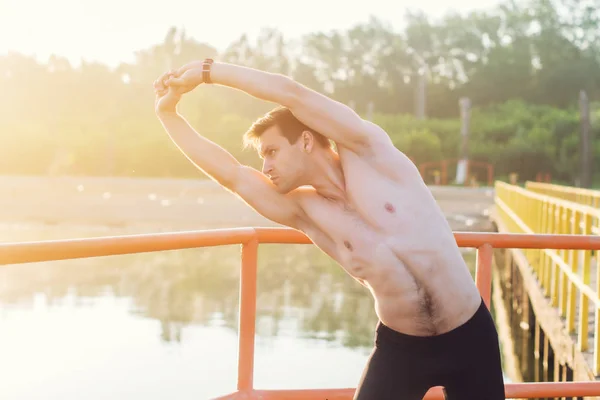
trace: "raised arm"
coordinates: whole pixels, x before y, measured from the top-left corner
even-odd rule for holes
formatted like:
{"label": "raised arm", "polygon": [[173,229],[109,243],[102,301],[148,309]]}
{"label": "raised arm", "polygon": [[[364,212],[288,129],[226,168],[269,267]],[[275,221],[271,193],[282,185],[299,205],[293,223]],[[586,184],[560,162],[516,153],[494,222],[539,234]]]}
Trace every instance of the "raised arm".
{"label": "raised arm", "polygon": [[260,214],[269,219],[281,224],[298,229],[302,209],[294,199],[292,194],[282,194],[278,192],[268,178],[258,171],[250,167],[240,164],[230,153],[220,146],[197,133],[190,125],[176,110],[177,103],[181,95],[177,93],[175,88],[170,88],[166,90],[157,90],[156,113],[161,123],[174,143],[191,162],[211,178],[230,191],[237,195]]}
{"label": "raised arm", "polygon": [[[284,75],[266,72],[246,67],[226,63],[216,62],[211,65],[210,78],[212,83],[224,85],[241,90],[257,98],[279,104],[289,108],[296,117],[307,126],[342,146],[357,152],[369,149],[376,143],[386,143],[390,142],[388,135],[378,126],[363,119],[349,107],[309,88]],[[178,71],[179,77],[174,78],[167,82],[169,85],[194,87],[202,82],[202,74],[201,63],[194,62],[183,67]]]}

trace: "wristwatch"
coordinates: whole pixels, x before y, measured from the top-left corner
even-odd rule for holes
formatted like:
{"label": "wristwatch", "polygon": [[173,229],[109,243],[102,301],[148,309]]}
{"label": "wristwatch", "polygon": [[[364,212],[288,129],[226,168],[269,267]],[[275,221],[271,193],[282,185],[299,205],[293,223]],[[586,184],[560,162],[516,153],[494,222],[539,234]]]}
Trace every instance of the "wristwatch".
{"label": "wristwatch", "polygon": [[202,78],[204,83],[211,84],[212,82],[210,76],[211,67],[214,62],[214,60],[210,58],[206,58],[203,62],[202,67]]}

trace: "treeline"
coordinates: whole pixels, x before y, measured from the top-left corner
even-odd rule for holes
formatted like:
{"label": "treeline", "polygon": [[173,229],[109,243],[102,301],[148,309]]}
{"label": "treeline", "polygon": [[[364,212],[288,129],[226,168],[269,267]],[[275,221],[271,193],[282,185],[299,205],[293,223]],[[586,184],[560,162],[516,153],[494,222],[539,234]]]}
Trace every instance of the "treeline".
{"label": "treeline", "polygon": [[[198,173],[171,143],[154,115],[152,81],[168,68],[208,57],[289,75],[308,86],[352,106],[364,116],[372,106],[373,120],[386,128],[397,145],[418,163],[458,157],[460,144],[459,98],[469,97],[473,106],[470,130],[469,154],[472,158],[493,163],[500,177],[514,171],[527,180],[542,171],[571,184],[579,175],[579,91],[584,90],[592,101],[600,100],[600,31],[599,18],[600,0],[576,1],[527,0],[519,3],[507,1],[496,8],[463,15],[450,15],[435,21],[422,14],[406,14],[404,30],[398,31],[376,18],[345,31],[315,32],[296,40],[285,39],[277,29],[265,29],[254,42],[243,35],[220,55],[214,47],[191,38],[183,30],[170,29],[163,42],[137,52],[135,62],[112,68],[102,64],[85,62],[76,67],[57,55],[42,63],[24,55],[11,53],[0,57],[0,81],[4,95],[0,97],[0,139],[0,174],[45,174],[198,177]],[[257,166],[258,160],[251,151],[242,151],[241,136],[252,121],[273,106],[231,89],[219,87],[201,87],[183,100],[182,111],[198,131],[226,147],[243,162]],[[420,75],[426,82],[426,120],[415,118]],[[599,114],[592,103],[592,124]],[[600,146],[594,146],[594,157],[600,157]],[[593,137],[599,130],[594,126]]]}

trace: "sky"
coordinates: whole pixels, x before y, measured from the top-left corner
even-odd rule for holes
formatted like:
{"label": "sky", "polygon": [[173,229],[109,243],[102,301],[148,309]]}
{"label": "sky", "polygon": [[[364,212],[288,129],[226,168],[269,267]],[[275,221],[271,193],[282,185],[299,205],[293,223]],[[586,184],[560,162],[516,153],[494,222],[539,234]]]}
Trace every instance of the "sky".
{"label": "sky", "polygon": [[434,17],[438,17],[451,10],[463,13],[476,9],[489,8],[496,4],[498,0],[455,0],[451,2],[436,0],[355,0],[354,5],[351,0],[163,0],[0,0],[0,55],[13,51],[34,57],[43,62],[52,54],[67,57],[75,66],[82,60],[102,62],[111,66],[133,61],[135,52],[161,42],[170,27],[184,28],[189,36],[216,47],[219,51],[245,33],[252,37],[263,27],[277,28],[288,38],[295,38],[309,32],[345,29],[368,20],[370,16],[374,16],[390,24],[394,30],[399,30],[406,10],[421,10]]}

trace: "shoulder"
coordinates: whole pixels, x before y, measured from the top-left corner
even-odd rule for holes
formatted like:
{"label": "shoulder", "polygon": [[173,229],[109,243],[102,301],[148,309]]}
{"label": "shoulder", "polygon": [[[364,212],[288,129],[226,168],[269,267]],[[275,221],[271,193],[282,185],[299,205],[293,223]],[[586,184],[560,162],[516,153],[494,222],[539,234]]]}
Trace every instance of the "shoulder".
{"label": "shoulder", "polygon": [[362,120],[362,129],[364,133],[360,142],[351,147],[344,144],[336,142],[336,146],[341,153],[353,153],[358,156],[365,158],[372,157],[376,155],[382,156],[382,153],[395,153],[397,150],[392,141],[388,133],[380,126],[370,121]]}
{"label": "shoulder", "polygon": [[296,189],[287,194],[287,195],[296,205],[300,211],[300,216],[297,221],[297,225],[295,228],[304,231],[314,226],[313,221],[316,207],[317,209],[321,201],[321,198],[313,187],[309,186],[304,186]]}
{"label": "shoulder", "polygon": [[379,172],[387,176],[399,179],[405,182],[411,181],[412,179],[421,180],[421,176],[417,168],[409,157],[396,147],[388,134],[380,127],[372,122],[366,121],[369,126],[369,134],[368,138],[358,146],[352,149],[338,145],[338,149],[341,159],[343,159],[343,164],[352,163],[352,160],[360,160],[360,162],[370,166]]}
{"label": "shoulder", "polygon": [[306,213],[314,201],[318,200],[319,196],[314,188],[309,186],[304,186],[297,188],[286,195],[298,205],[300,209]]}

